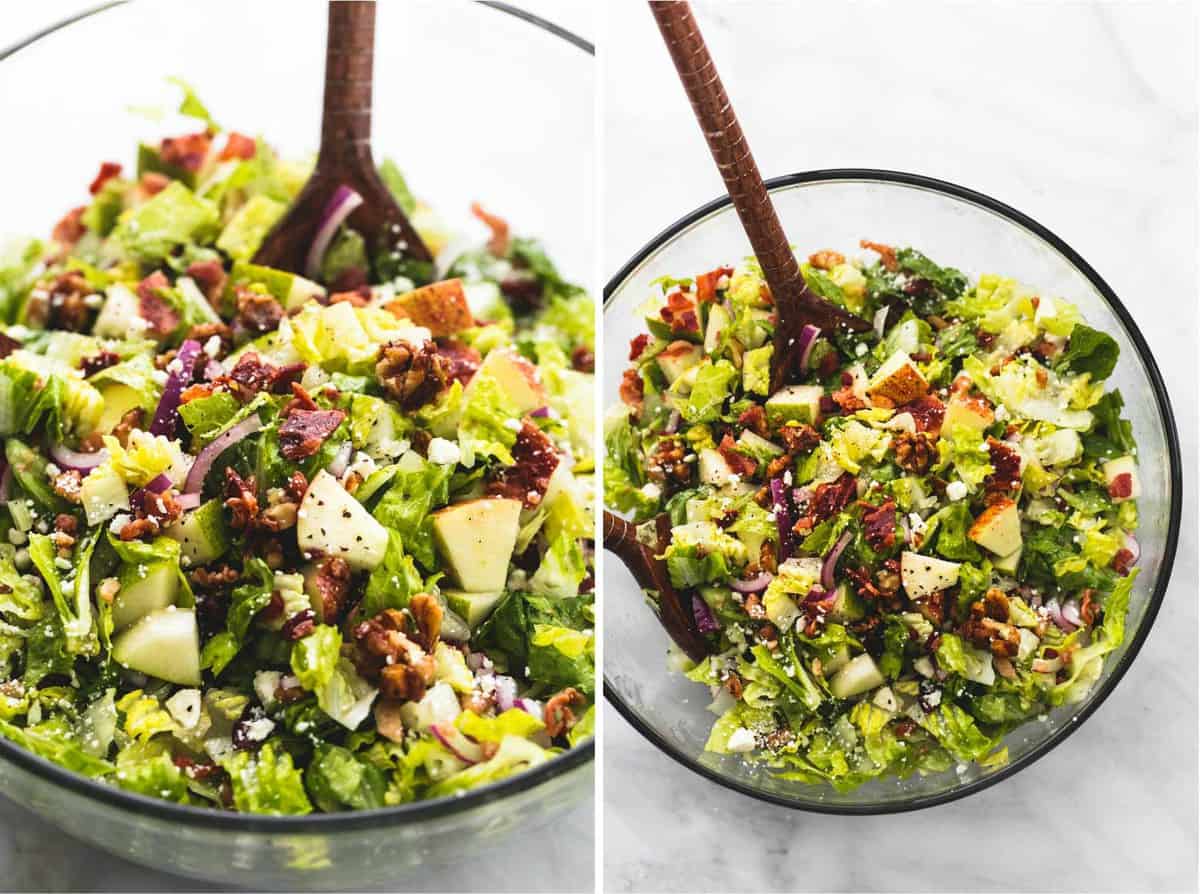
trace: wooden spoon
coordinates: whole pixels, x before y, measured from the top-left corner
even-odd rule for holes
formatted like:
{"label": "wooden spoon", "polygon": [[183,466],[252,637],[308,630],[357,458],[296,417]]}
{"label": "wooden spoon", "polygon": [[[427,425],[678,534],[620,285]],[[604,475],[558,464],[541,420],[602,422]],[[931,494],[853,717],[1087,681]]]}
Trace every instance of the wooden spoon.
{"label": "wooden spoon", "polygon": [[305,274],[306,258],[334,193],[342,186],[355,190],[363,200],[346,221],[365,238],[369,251],[394,250],[411,259],[430,263],[433,257],[380,177],[373,161],[370,144],[372,97],[375,3],[362,0],[341,0],[329,4],[321,143],[315,169],[286,215],[270,232],[254,258],[254,263]]}
{"label": "wooden spoon", "polygon": [[828,335],[838,330],[865,331],[871,328],[869,322],[819,297],[808,288],[743,133],[688,3],[683,0],[655,0],[650,6],[736,210],[770,288],[778,312],[771,372],[771,392],[787,384],[797,365],[801,331],[805,325],[815,326]]}
{"label": "wooden spoon", "polygon": [[656,518],[658,541],[656,551],[638,541],[635,526],[606,510],[604,514],[604,547],[618,556],[633,574],[641,588],[658,592],[660,622],[677,645],[694,661],[699,662],[709,653],[710,648],[704,636],[698,631],[691,605],[691,595],[679,593],[671,584],[664,561],[655,557],[664,552],[670,541],[670,518],[664,513]]}

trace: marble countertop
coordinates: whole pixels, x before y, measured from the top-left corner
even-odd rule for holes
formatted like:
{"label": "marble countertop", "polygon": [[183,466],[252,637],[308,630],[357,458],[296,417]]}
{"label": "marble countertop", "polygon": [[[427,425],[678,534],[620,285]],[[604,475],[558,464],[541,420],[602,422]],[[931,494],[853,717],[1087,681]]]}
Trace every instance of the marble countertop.
{"label": "marble countertop", "polygon": [[[1184,524],[1175,574],[1159,619],[1140,656],[1113,695],[1065,744],[1009,780],[966,800],[912,814],[865,818],[817,816],[764,805],[710,783],[656,751],[609,706],[604,715],[604,888],[613,891],[738,890],[774,891],[1195,890],[1197,861],[1196,632],[1196,263],[1195,22],[1186,4],[731,3],[697,0],[693,4],[765,177],[813,167],[861,166],[910,170],[969,185],[1023,210],[1069,241],[1125,299],[1156,355],[1174,400],[1187,471]],[[623,47],[603,71],[605,188],[604,273],[607,277],[659,230],[722,189],[648,12],[641,3],[612,4],[606,34]]]}
{"label": "marble countertop", "polygon": [[[0,800],[0,888],[11,891],[214,891],[230,889],[150,870],[65,837],[59,830],[4,798]],[[464,859],[453,865],[409,874],[397,880],[395,890],[430,891],[476,891],[482,878],[490,891],[590,891],[593,887],[588,856],[594,836],[594,805],[585,802],[562,816],[553,835],[541,833],[536,847],[512,849],[520,858],[506,862],[502,874],[495,871],[497,857],[492,851]],[[0,13],[0,50],[22,37],[99,4],[99,0],[41,0],[36,4],[5,4]],[[532,0],[518,5],[590,39],[594,38],[593,10],[587,3]],[[78,76],[67,67],[62,68],[62,77]]]}

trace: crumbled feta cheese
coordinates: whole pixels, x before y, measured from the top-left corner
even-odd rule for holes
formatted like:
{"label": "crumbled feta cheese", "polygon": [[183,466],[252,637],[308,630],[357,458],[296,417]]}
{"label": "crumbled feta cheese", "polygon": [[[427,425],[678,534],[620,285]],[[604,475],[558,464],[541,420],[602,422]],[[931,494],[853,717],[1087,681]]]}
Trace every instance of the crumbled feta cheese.
{"label": "crumbled feta cheese", "polygon": [[730,736],[727,742],[727,748],[730,752],[739,753],[744,753],[752,751],[756,747],[755,736],[750,730],[744,727],[739,727]]}
{"label": "crumbled feta cheese", "polygon": [[44,466],[46,476],[50,477],[54,477],[60,474],[61,470],[55,463],[47,463],[45,467]]}
{"label": "crumbled feta cheese", "polygon": [[429,461],[439,465],[456,465],[461,459],[461,449],[457,443],[440,437],[435,437],[429,443],[427,453]]}
{"label": "crumbled feta cheese", "polygon": [[862,357],[867,353],[868,349],[866,344],[860,341],[855,348],[855,353],[857,357]]}
{"label": "crumbled feta cheese", "polygon": [[155,369],[151,374],[153,381],[160,386],[165,386],[169,377],[167,372],[164,370],[159,370]]}
{"label": "crumbled feta cheese", "polygon": [[968,492],[967,486],[962,481],[956,480],[947,484],[945,492],[948,499],[956,502],[966,497]]}
{"label": "crumbled feta cheese", "polygon": [[249,722],[245,726],[247,738],[253,741],[260,742],[265,740],[271,734],[276,724],[268,718],[263,717]]}
{"label": "crumbled feta cheese", "polygon": [[177,357],[174,357],[166,367],[168,373],[175,374],[180,374],[183,370],[183,365],[181,360]]}
{"label": "crumbled feta cheese", "polygon": [[221,349],[221,340],[219,336],[214,334],[206,341],[203,347],[204,353],[211,358],[216,358]]}
{"label": "crumbled feta cheese", "polygon": [[1002,404],[996,407],[994,413],[994,417],[996,421],[1003,421],[1009,418],[1009,413],[1006,407]]}
{"label": "crumbled feta cheese", "polygon": [[644,485],[641,489],[643,494],[648,498],[654,500],[658,500],[661,496],[661,488],[656,483],[651,482]]}

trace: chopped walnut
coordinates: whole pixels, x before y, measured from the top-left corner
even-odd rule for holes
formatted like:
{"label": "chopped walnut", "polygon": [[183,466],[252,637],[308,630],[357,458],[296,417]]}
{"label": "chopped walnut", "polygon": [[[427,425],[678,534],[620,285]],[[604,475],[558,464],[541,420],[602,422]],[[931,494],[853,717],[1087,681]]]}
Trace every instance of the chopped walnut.
{"label": "chopped walnut", "polygon": [[349,591],[351,576],[349,565],[341,557],[329,557],[319,562],[315,575],[311,578],[321,602],[321,615],[324,622],[329,623],[338,617],[344,608]]}
{"label": "chopped walnut", "polygon": [[136,429],[141,428],[144,417],[144,410],[139,407],[130,410],[123,415],[118,423],[114,428],[112,434],[122,447],[127,447],[130,434]]}
{"label": "chopped walnut", "polygon": [[81,485],[82,477],[80,471],[73,469],[66,469],[53,476],[51,484],[54,492],[69,502],[78,505],[81,501]]}
{"label": "chopped walnut", "polygon": [[810,265],[815,268],[828,271],[841,264],[845,263],[845,257],[841,253],[831,250],[823,250],[810,255],[809,260]]}
{"label": "chopped walnut", "polygon": [[892,446],[896,462],[902,469],[915,474],[923,474],[929,469],[936,455],[936,449],[933,438],[925,432],[899,432],[893,437]]}
{"label": "chopped walnut", "polygon": [[427,593],[417,593],[412,596],[408,609],[413,618],[417,628],[416,634],[412,637],[416,643],[428,652],[432,652],[436,646],[441,630],[443,618],[443,611],[437,599]]}
{"label": "chopped walnut", "polygon": [[695,465],[686,461],[688,451],[684,442],[678,438],[665,438],[658,443],[648,457],[647,466],[647,475],[652,481],[673,486],[685,486],[691,482]]}
{"label": "chopped walnut", "polygon": [[562,735],[572,728],[578,720],[570,709],[571,705],[582,706],[587,702],[584,696],[572,687],[568,687],[551,697],[544,706],[543,717],[547,734],[552,738]]}
{"label": "chopped walnut", "polygon": [[252,333],[261,334],[276,330],[285,313],[278,301],[270,295],[247,288],[236,287],[237,303],[237,315],[234,322]]}
{"label": "chopped walnut", "polygon": [[414,410],[434,401],[447,385],[448,379],[445,359],[438,353],[436,345],[428,340],[417,346],[403,340],[397,340],[382,346],[376,368],[377,377],[387,391],[407,410]]}
{"label": "chopped walnut", "polygon": [[231,467],[226,467],[225,472],[226,484],[225,488],[226,498],[224,505],[232,511],[231,526],[236,529],[245,529],[253,523],[259,512],[259,506],[257,498],[257,483],[254,475],[244,479]]}
{"label": "chopped walnut", "polygon": [[381,694],[385,698],[407,701],[420,699],[434,679],[435,667],[432,656],[406,635],[409,623],[407,614],[399,610],[387,609],[372,618],[357,624],[352,633],[356,646],[354,661],[359,672],[366,679],[379,682]]}

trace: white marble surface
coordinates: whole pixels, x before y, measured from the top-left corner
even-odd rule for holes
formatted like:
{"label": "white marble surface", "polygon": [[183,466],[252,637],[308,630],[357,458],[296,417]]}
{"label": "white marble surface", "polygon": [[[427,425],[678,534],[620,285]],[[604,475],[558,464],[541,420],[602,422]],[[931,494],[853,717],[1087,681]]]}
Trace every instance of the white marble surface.
{"label": "white marble surface", "polygon": [[[1063,746],[1014,777],[967,800],[913,814],[859,819],[819,816],[770,807],[708,783],[658,752],[608,707],[605,714],[604,888],[611,891],[722,890],[762,891],[1195,890],[1197,858],[1196,639],[1196,206],[1195,21],[1184,3],[721,3],[699,0],[693,4],[765,176],[811,168],[860,165],[916,171],[975,187],[1031,214],[1071,243],[1125,299],[1152,347],[1172,391],[1187,469],[1185,520],[1173,584],[1145,649],[1114,694]],[[612,4],[606,28],[611,63],[603,73],[605,182],[604,273],[609,276],[646,240],[688,210],[720,193],[721,186],[649,14],[640,2]]]}
{"label": "white marble surface", "polygon": [[[11,891],[215,891],[228,889],[149,870],[65,837],[60,831],[4,798],[0,798],[0,889]],[[541,833],[536,842],[510,844],[502,857],[490,852],[461,860],[456,864],[406,876],[396,889],[415,891],[591,891],[591,854],[594,837],[594,806],[586,802],[559,819],[553,834]],[[99,0],[39,0],[35,3],[3,3],[0,7],[0,50],[42,28],[96,5]],[[519,5],[588,38],[594,38],[593,8],[582,0],[530,0]],[[59,72],[64,79],[79,75],[67,65]]]}

